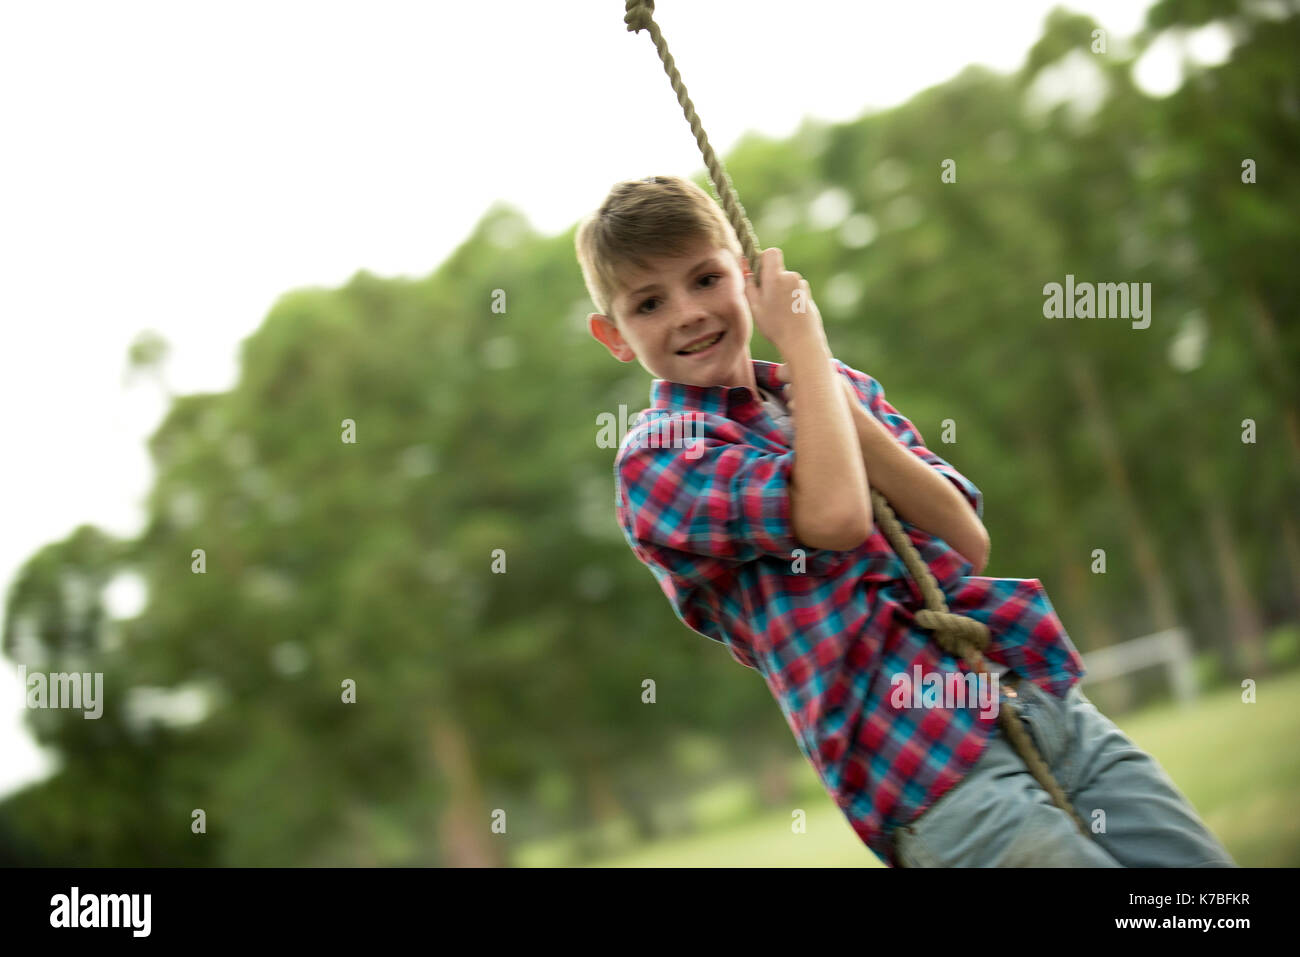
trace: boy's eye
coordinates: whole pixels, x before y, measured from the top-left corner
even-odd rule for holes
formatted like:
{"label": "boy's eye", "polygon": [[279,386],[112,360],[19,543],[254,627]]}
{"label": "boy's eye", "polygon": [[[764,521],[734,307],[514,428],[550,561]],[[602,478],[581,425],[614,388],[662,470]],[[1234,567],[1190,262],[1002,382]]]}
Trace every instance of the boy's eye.
{"label": "boy's eye", "polygon": [[[647,311],[645,307],[649,304],[657,301],[657,297],[651,297],[641,302],[637,309],[638,313],[643,313]],[[700,277],[699,282],[703,283],[707,280],[711,279],[716,281],[722,279],[721,274],[707,274]],[[716,283],[710,283],[710,286]]]}

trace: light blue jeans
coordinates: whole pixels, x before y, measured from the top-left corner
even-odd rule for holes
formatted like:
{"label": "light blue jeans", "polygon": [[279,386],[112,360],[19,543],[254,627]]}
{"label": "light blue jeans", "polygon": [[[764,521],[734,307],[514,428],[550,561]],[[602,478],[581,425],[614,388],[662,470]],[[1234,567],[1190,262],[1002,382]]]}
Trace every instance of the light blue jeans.
{"label": "light blue jeans", "polygon": [[[1101,713],[1076,684],[1062,700],[1022,678],[1014,690],[1015,702],[1041,756],[1093,835],[1085,837],[1071,818],[1054,805],[998,728],[991,736],[986,752],[963,779],[910,824],[894,831],[895,850],[903,867],[1237,867],[1162,767]],[[1007,701],[1008,687],[1000,681],[1003,703]]]}

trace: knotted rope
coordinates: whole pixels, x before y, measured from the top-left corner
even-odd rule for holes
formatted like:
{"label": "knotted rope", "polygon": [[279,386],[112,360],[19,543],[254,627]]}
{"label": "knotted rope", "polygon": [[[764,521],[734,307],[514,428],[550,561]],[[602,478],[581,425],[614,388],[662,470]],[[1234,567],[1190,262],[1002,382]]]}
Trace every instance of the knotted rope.
{"label": "knotted rope", "polygon": [[[989,628],[977,620],[950,612],[944,595],[899,522],[886,499],[873,487],[870,492],[875,520],[917,584],[926,606],[915,614],[916,623],[934,632],[935,639],[945,651],[965,661],[972,672],[988,677],[983,652],[989,641]],[[723,209],[737,235],[757,284],[759,280],[759,252],[757,238],[739,200],[738,195],[711,145],[653,15],[654,0],[625,0],[625,22],[629,32],[648,31],[699,147]],[[1085,836],[1092,836],[1038,752],[1013,703],[1007,702],[999,708],[998,724],[1035,779],[1047,791],[1056,806],[1069,815]]]}

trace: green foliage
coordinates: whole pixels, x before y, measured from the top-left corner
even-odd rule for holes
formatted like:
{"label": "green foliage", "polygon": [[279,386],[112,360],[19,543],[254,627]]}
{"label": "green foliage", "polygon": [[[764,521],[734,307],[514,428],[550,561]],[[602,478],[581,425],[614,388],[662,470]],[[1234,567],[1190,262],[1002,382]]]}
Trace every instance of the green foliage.
{"label": "green foliage", "polygon": [[[703,777],[676,746],[684,732],[714,736],[713,768],[748,773],[759,756],[793,745],[761,679],[683,627],[615,524],[612,450],[596,446],[597,415],[644,408],[649,378],[638,365],[618,365],[585,331],[587,303],[569,232],[546,238],[503,203],[425,280],[383,280],[361,271],[342,288],[289,291],[242,346],[240,379],[230,393],[178,396],[149,445],[157,471],[143,534],[123,543],[87,526],[34,554],[9,590],[3,651],[28,667],[105,673],[105,714],[96,722],[71,712],[31,712],[30,727],[63,761],[57,774],[0,804],[0,853],[21,862],[78,865],[458,864],[477,852],[509,862],[523,838],[630,814],[642,836],[664,830],[657,809]],[[791,142],[747,136],[726,163],[760,239],[810,279],[838,358],[875,376],[932,447],[983,490],[993,553],[986,575],[1041,578],[1081,650],[1154,630],[1162,587],[1195,637],[1208,679],[1252,636],[1235,625],[1245,607],[1266,624],[1296,617],[1297,558],[1278,546],[1280,530],[1298,525],[1300,327],[1287,321],[1300,303],[1296,103],[1300,19],[1250,29],[1227,64],[1198,72],[1172,97],[1153,102],[1131,85],[1131,62],[1113,51],[1099,63],[1108,96],[1090,119],[1026,107],[1034,78],[1070,51],[1088,51],[1092,20],[1056,11],[1017,76],[971,68],[894,110],[831,126],[809,122]],[[1046,320],[1043,286],[1070,273],[1081,281],[1152,282],[1154,321],[1143,331],[1117,320]],[[202,694],[207,712],[199,722],[139,715],[127,702],[149,688]],[[137,618],[109,623],[98,594],[124,571],[142,575],[150,597]],[[1197,23],[1226,5],[1165,3],[1154,8],[1148,28]],[[131,348],[130,367],[159,372],[167,344],[146,334]],[[487,830],[495,808],[508,811],[507,834]],[[1244,418],[1257,421],[1257,444],[1239,441]],[[1243,158],[1257,161],[1258,182],[1241,182]],[[207,834],[190,833],[194,809],[207,813]],[[1106,575],[1089,569],[1096,548],[1107,551]],[[644,680],[656,681],[657,703],[641,703]],[[1221,513],[1234,533],[1226,542],[1210,518]],[[356,704],[341,702],[345,679],[356,683]],[[778,359],[768,342],[753,342],[756,357]],[[957,443],[941,442],[945,420],[956,423]],[[956,183],[940,179],[946,159],[956,161]]]}

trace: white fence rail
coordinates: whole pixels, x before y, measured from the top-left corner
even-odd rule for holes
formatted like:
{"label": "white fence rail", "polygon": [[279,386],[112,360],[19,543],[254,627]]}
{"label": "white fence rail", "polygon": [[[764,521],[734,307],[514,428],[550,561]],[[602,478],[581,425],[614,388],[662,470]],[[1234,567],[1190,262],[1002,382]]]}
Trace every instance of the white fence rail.
{"label": "white fence rail", "polygon": [[1083,656],[1086,670],[1082,683],[1090,684],[1126,675],[1137,670],[1155,665],[1165,665],[1177,700],[1184,706],[1194,703],[1197,693],[1192,646],[1186,633],[1182,628],[1174,628],[1094,651]]}

